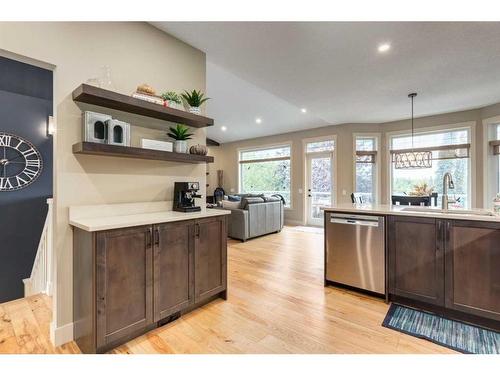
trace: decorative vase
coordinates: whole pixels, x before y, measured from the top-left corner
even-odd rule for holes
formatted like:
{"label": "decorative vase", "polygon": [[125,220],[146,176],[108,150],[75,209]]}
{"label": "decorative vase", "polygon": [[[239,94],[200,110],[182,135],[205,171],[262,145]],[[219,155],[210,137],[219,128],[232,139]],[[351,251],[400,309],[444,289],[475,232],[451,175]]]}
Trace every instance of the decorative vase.
{"label": "decorative vase", "polygon": [[201,113],[200,107],[194,107],[190,106],[189,111],[191,113],[198,115],[202,114]]}
{"label": "decorative vase", "polygon": [[190,154],[201,155],[207,155],[208,151],[207,147],[203,145],[198,144],[194,146],[191,146],[189,150]]}
{"label": "decorative vase", "polygon": [[187,153],[188,151],[188,146],[187,141],[183,140],[176,140],[174,143],[174,151],[177,153]]}

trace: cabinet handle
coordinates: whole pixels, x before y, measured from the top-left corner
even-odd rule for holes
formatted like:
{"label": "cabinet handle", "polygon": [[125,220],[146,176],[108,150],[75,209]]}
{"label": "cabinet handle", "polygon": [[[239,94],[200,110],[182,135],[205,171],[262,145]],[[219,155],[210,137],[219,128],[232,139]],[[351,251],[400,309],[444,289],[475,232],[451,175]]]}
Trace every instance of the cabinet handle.
{"label": "cabinet handle", "polygon": [[440,220],[438,220],[438,240],[439,242],[443,241],[444,238],[443,233],[443,228],[442,221]]}
{"label": "cabinet handle", "polygon": [[152,230],[150,227],[147,231],[146,236],[146,247],[148,248],[152,247]]}
{"label": "cabinet handle", "polygon": [[451,225],[450,221],[447,221],[446,224],[446,242],[448,243],[450,241],[451,231]]}
{"label": "cabinet handle", "polygon": [[195,226],[195,236],[198,237],[199,237],[200,233],[200,228],[198,222]]}
{"label": "cabinet handle", "polygon": [[157,227],[155,230],[155,245],[158,246],[159,246],[160,242],[160,237],[159,230]]}

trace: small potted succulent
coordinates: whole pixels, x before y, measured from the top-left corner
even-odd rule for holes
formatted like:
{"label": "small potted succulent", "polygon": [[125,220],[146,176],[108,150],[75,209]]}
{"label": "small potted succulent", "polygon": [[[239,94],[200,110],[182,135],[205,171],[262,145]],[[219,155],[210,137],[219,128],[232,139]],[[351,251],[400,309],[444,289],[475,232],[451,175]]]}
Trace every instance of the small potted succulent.
{"label": "small potted succulent", "polygon": [[198,114],[198,116],[201,112],[199,107],[205,102],[211,98],[205,97],[204,98],[204,94],[200,91],[194,90],[191,92],[189,92],[185,90],[183,94],[181,94],[181,95],[184,100],[189,106],[189,112],[194,114]]}
{"label": "small potted succulent", "polygon": [[170,126],[170,131],[167,135],[175,140],[174,145],[174,151],[178,153],[188,153],[188,148],[187,141],[194,134],[188,133],[189,129],[187,126],[181,124],[177,124],[175,128]]}
{"label": "small potted succulent", "polygon": [[182,103],[181,98],[176,92],[170,91],[162,94],[161,96],[165,102],[165,106],[177,109],[181,109],[181,105]]}

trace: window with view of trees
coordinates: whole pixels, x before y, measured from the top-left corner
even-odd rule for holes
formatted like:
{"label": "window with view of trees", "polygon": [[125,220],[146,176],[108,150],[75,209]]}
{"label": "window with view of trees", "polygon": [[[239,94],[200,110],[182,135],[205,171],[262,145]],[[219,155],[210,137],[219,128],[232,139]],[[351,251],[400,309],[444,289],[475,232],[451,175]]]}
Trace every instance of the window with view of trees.
{"label": "window with view of trees", "polygon": [[377,166],[376,168],[377,152],[377,137],[359,136],[355,136],[355,192],[362,197],[363,203],[372,203],[376,202]]}
{"label": "window with view of trees", "polygon": [[491,207],[493,204],[493,200],[500,191],[500,146],[497,141],[500,141],[500,124],[496,123],[489,123],[486,129],[488,143],[487,158],[485,168],[485,175],[486,193],[484,207]]}
{"label": "window with view of trees", "polygon": [[240,151],[239,157],[240,171],[240,192],[245,193],[268,194],[280,194],[285,200],[285,207],[290,207],[291,197],[290,191],[291,179],[290,175],[291,165],[290,161],[291,149],[290,145]]}
{"label": "window with view of trees", "polygon": [[[454,206],[463,208],[470,207],[470,175],[469,171],[470,163],[468,148],[470,145],[470,129],[458,129],[416,134],[414,137],[414,148],[436,147],[441,146],[462,145],[455,150],[451,147],[445,152],[437,153],[433,153],[432,168],[414,169],[396,169],[393,162],[391,165],[392,172],[391,191],[391,195],[405,195],[410,194],[419,187],[426,186],[427,190],[438,193],[438,205],[441,206],[441,196],[443,189],[443,177],[446,172],[450,172],[453,177],[455,188],[449,191],[450,196],[458,200]],[[399,135],[391,137],[391,150],[408,149],[412,147],[411,135]],[[466,148],[467,153],[462,152]]]}

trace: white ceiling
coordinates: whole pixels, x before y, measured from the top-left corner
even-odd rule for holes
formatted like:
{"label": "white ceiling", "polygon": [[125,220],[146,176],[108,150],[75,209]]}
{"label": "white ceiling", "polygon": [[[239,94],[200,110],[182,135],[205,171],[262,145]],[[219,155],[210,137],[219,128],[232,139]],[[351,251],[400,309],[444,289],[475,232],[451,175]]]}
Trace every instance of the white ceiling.
{"label": "white ceiling", "polygon": [[[414,91],[418,93],[415,103],[415,116],[422,116],[480,107],[500,101],[500,23],[344,22],[280,22],[156,22],[155,26],[207,53],[207,93],[212,99],[207,106],[207,114],[215,119],[217,125],[208,131],[209,136],[221,142],[226,142],[340,123],[383,122],[407,118],[409,114],[409,101],[407,94]],[[391,42],[392,49],[383,55],[377,51],[377,46],[384,42]],[[255,124],[255,117],[263,118],[261,124]],[[299,108],[307,108],[308,114],[302,114]],[[228,131],[222,132],[220,126],[226,126]]]}

